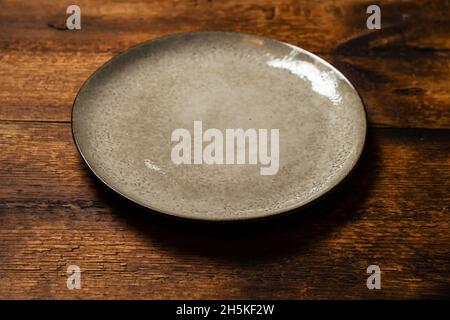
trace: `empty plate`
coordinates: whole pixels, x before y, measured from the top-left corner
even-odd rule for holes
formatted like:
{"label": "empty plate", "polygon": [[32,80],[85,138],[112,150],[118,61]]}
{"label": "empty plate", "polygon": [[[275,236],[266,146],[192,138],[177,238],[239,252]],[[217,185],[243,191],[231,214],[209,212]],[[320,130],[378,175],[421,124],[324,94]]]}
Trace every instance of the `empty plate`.
{"label": "empty plate", "polygon": [[100,180],[123,196],[147,208],[173,216],[205,220],[238,220],[265,217],[304,206],[327,192],[339,183],[354,168],[363,148],[366,129],[365,111],[359,95],[347,79],[331,65],[311,53],[292,45],[258,36],[235,33],[213,32],[200,32],[169,36],[143,43],[115,57],[94,73],[81,88],[75,100],[72,112],[72,131],[78,150],[89,167]]}

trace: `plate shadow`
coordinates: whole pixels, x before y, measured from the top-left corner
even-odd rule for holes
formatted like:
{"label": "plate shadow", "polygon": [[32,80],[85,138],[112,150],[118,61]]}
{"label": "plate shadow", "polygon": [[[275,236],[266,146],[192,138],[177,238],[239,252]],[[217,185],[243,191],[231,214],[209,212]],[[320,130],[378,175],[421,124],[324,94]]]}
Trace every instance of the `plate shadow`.
{"label": "plate shadow", "polygon": [[334,189],[324,196],[305,208],[293,210],[273,217],[255,220],[222,223],[195,221],[169,217],[139,206],[112,191],[96,178],[93,173],[89,175],[98,186],[98,197],[100,201],[110,208],[113,213],[124,219],[129,227],[148,237],[157,245],[168,247],[176,253],[203,256],[220,261],[232,261],[242,263],[248,262],[252,263],[300,254],[308,252],[314,244],[329,237],[331,233],[341,228],[346,224],[359,218],[362,211],[362,205],[370,194],[377,177],[376,167],[379,162],[379,150],[376,142],[368,129],[364,150],[360,159],[350,175]]}

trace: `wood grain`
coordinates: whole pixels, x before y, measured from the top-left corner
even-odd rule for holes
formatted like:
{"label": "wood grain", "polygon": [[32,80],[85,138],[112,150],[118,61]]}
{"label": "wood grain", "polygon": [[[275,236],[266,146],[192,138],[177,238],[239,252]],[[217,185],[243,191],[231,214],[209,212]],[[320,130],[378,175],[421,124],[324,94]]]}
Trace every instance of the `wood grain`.
{"label": "wood grain", "polygon": [[[369,31],[366,27],[366,7],[373,2],[360,0],[336,1],[277,0],[219,1],[146,1],[78,0],[82,11],[82,31],[65,30],[66,8],[72,2],[44,0],[26,2],[14,0],[0,2],[0,220],[0,298],[79,298],[174,299],[219,298],[223,299],[411,298],[450,297],[450,101],[449,97],[450,63],[450,3],[446,1],[382,1],[382,30]],[[93,177],[76,152],[70,132],[70,108],[77,91],[87,77],[112,56],[143,41],[169,34],[197,30],[236,31],[262,35],[294,44],[316,53],[339,68],[356,86],[366,105],[369,123],[368,141],[360,163],[347,181],[331,194],[302,212],[254,223],[223,225],[198,224],[169,219],[136,207],[109,191]],[[366,285],[366,267],[377,263],[382,269],[382,290],[367,290]],[[82,290],[66,289],[66,268],[72,264],[80,265],[82,272]]]}
{"label": "wood grain", "polygon": [[447,1],[383,2],[383,26],[381,30],[371,31],[366,28],[366,1],[344,1],[338,5],[333,1],[174,1],[149,2],[136,0],[130,3],[101,1],[79,1],[82,12],[82,31],[64,30],[66,2],[56,4],[52,1],[35,1],[25,3],[12,1],[4,4],[0,19],[0,120],[70,121],[70,109],[76,93],[86,78],[111,57],[142,41],[173,33],[201,30],[239,31],[263,35],[297,45],[316,53],[335,65],[350,78],[362,95],[367,107],[369,122],[373,126],[437,128],[450,128],[449,84],[450,74],[450,14],[450,5]]}
{"label": "wood grain", "polygon": [[[73,146],[69,124],[22,123],[12,122],[0,124],[1,151],[0,228],[0,297],[9,298],[318,298],[399,298],[439,297],[449,293],[450,218],[449,214],[450,144],[447,131],[374,129],[369,132],[369,140],[361,163],[344,185],[322,201],[304,212],[257,223],[220,226],[188,223],[161,217],[137,208],[108,191],[89,173]],[[366,269],[369,264],[379,264],[383,273],[383,289],[376,292],[365,288]],[[78,264],[82,270],[83,285],[81,291],[70,291],[65,287],[66,269],[69,264]]]}

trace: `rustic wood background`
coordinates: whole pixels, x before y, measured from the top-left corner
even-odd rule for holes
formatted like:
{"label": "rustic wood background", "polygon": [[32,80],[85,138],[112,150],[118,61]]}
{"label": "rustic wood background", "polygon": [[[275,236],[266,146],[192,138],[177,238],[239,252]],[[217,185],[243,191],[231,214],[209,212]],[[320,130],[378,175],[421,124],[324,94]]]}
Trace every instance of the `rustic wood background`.
{"label": "rustic wood background", "polygon": [[[382,11],[382,30],[366,29],[366,8],[374,1],[312,1],[308,0],[242,1],[150,1],[76,0],[82,11],[82,31],[65,30],[66,9],[73,1],[2,1],[0,9],[0,298],[168,298],[293,298],[441,298],[450,296],[450,26],[450,1],[377,1]],[[117,197],[98,183],[81,160],[72,141],[70,119],[71,105],[78,90],[86,78],[111,57],[142,41],[165,35],[195,30],[237,31],[267,36],[300,46],[317,54],[336,66],[356,85],[366,103],[369,123],[368,140],[362,160],[352,175],[337,191],[304,212],[260,222],[231,225],[209,225],[176,221],[145,212]],[[376,263],[382,268],[382,290],[366,289],[366,267]],[[80,265],[82,272],[82,289],[67,290],[65,269],[72,264]]]}

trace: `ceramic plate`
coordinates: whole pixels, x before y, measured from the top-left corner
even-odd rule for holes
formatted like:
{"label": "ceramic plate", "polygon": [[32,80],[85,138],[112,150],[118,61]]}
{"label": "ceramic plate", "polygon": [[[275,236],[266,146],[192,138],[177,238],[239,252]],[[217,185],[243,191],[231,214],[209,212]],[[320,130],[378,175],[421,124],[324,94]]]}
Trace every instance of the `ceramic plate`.
{"label": "ceramic plate", "polygon": [[342,74],[324,60],[298,47],[263,37],[236,33],[201,32],[170,36],[143,43],[112,59],[92,75],[81,88],[75,100],[72,112],[72,131],[78,150],[89,167],[100,180],[123,196],[147,208],[173,216],[205,220],[239,220],[265,217],[304,206],[334,188],[354,167],[362,151],[366,133],[366,120],[363,104],[356,90]]}

